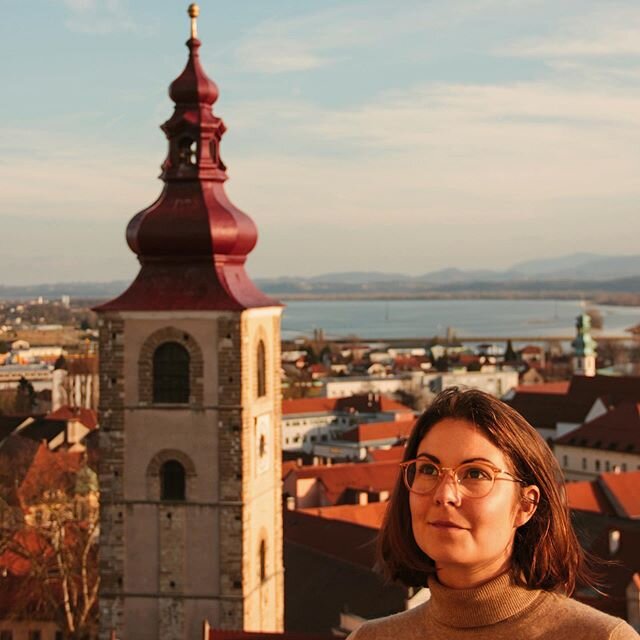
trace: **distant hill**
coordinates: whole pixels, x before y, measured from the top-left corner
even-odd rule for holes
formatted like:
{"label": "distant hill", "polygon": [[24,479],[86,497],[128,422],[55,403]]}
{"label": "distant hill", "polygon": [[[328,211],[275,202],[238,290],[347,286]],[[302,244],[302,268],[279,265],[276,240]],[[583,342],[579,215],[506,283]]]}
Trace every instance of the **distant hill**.
{"label": "distant hill", "polygon": [[[601,300],[609,294],[627,295],[625,304],[638,304],[640,299],[640,255],[622,256],[606,256],[589,253],[577,253],[552,259],[540,259],[521,262],[504,271],[483,269],[469,270],[445,268],[415,276],[400,273],[372,272],[332,272],[310,277],[257,278],[256,282],[265,292],[279,296],[306,297],[356,296],[421,297],[467,297],[497,295],[501,297],[532,295],[536,297],[557,297],[598,295]],[[0,298],[7,299],[29,298],[40,296],[54,299],[66,294],[76,298],[102,299],[116,296],[127,288],[128,281],[75,282],[20,286],[0,286]]]}

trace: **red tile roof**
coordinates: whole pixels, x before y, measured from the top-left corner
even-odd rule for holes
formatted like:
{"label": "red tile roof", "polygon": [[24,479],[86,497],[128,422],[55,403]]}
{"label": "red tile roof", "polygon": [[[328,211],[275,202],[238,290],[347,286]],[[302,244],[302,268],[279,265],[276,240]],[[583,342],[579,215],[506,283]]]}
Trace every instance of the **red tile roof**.
{"label": "red tile roof", "polygon": [[618,406],[599,417],[584,424],[573,431],[557,439],[555,444],[560,445],[595,448],[621,452],[640,453],[640,404],[624,402]]}
{"label": "red tile roof", "polygon": [[393,490],[400,468],[398,462],[391,461],[389,462],[359,463],[347,463],[328,466],[309,466],[290,471],[288,477],[295,473],[296,479],[316,478],[324,485],[327,498],[331,504],[336,504],[347,489],[376,492]]}
{"label": "red tile roof", "polygon": [[594,481],[567,482],[566,488],[569,506],[572,509],[631,519],[640,518],[640,471],[603,473]]}
{"label": "red tile roof", "polygon": [[581,511],[591,512],[606,515],[616,515],[604,493],[596,481],[580,481],[566,483],[566,489],[568,502],[570,509]]}
{"label": "red tile roof", "polygon": [[284,539],[287,544],[292,544],[308,548],[327,556],[371,570],[375,563],[375,544],[377,532],[369,527],[338,520],[331,520],[307,513],[285,510],[283,514],[284,528]]}
{"label": "red tile roof", "polygon": [[402,421],[366,423],[362,423],[344,433],[341,438],[348,441],[364,443],[369,441],[395,439],[407,438],[410,434],[414,424],[414,420],[400,420]]}
{"label": "red tile roof", "polygon": [[640,518],[640,471],[628,471],[630,472],[612,473],[605,473],[601,475],[599,479],[600,485],[611,501],[616,511],[617,515],[628,518]]}
{"label": "red tile roof", "polygon": [[18,494],[23,505],[29,505],[41,500],[44,489],[59,489],[67,492],[72,491],[75,486],[76,475],[82,464],[83,454],[63,450],[55,452],[50,451],[46,443],[41,443],[31,465],[18,490]]}
{"label": "red tile roof", "polygon": [[361,394],[340,398],[310,398],[283,400],[282,405],[282,411],[283,415],[314,413],[331,413],[335,412],[356,413],[404,412],[413,414],[410,408],[382,394]]}
{"label": "red tile roof", "polygon": [[526,385],[520,385],[515,389],[516,393],[525,393],[540,394],[538,393],[547,394],[558,394],[565,395],[568,391],[570,383],[569,381],[556,381],[554,382],[549,382]]}
{"label": "red tile roof", "polygon": [[385,514],[388,506],[388,502],[372,502],[365,505],[340,505],[325,507],[299,509],[298,512],[316,516],[320,518],[331,520],[337,520],[354,524],[376,530],[380,529]]}
{"label": "red tile roof", "polygon": [[549,387],[547,383],[539,385],[523,385],[518,387],[514,396],[507,403],[519,412],[536,428],[554,428],[558,422],[579,424],[583,422],[595,402],[601,397],[606,405],[615,406],[623,402],[640,402],[640,376],[611,376],[597,375],[595,376],[573,376],[565,393],[563,393],[562,383],[549,383],[557,387]]}
{"label": "red tile roof", "polygon": [[45,416],[45,419],[52,420],[78,421],[91,430],[95,429],[97,426],[97,414],[94,410],[80,407],[78,408],[67,406],[63,406]]}
{"label": "red tile roof", "polygon": [[335,411],[336,399],[324,398],[307,398],[282,400],[282,414],[286,416],[292,414],[317,413],[330,413]]}
{"label": "red tile roof", "polygon": [[282,471],[281,469],[282,478],[286,477],[286,476],[291,470],[299,468],[299,466],[296,460],[287,460],[282,462]]}
{"label": "red tile roof", "polygon": [[551,429],[555,430],[556,424],[567,401],[566,396],[557,393],[529,392],[529,386],[518,387],[514,396],[505,402],[517,411],[536,429]]}

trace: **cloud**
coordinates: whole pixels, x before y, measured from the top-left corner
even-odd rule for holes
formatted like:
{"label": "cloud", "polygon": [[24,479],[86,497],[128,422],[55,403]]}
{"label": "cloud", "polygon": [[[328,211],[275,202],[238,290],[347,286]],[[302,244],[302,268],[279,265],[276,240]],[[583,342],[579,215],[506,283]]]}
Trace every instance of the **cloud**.
{"label": "cloud", "polygon": [[390,39],[409,33],[417,32],[441,21],[443,11],[449,12],[445,5],[426,7],[423,3],[412,0],[407,2],[399,12],[395,5],[377,0],[369,0],[365,3],[352,2],[336,8],[330,8],[310,14],[284,19],[271,19],[258,24],[249,31],[236,48],[235,55],[237,65],[241,70],[263,73],[280,73],[314,69],[336,63],[345,57],[353,55],[354,50],[378,43],[388,43]]}
{"label": "cloud", "polygon": [[141,33],[149,31],[149,26],[137,23],[133,18],[127,6],[126,0],[62,0],[69,13],[64,25],[70,30],[75,32],[94,35],[106,34],[121,31]]}
{"label": "cloud", "polygon": [[[637,150],[640,145],[640,91],[558,86],[550,82],[493,85],[443,84],[381,94],[378,99],[351,109],[328,109],[293,101],[230,107],[229,127],[246,129],[242,134],[255,140],[255,148],[223,150],[230,169],[229,194],[257,220],[263,238],[255,256],[256,272],[285,273],[287,260],[295,261],[295,248],[285,242],[285,235],[315,238],[305,245],[305,260],[295,271],[320,272],[328,250],[338,264],[356,266],[357,258],[370,257],[375,245],[382,247],[386,268],[419,271],[427,259],[432,266],[452,263],[444,239],[456,246],[456,261],[466,265],[508,262],[542,251],[562,253],[575,246],[596,251],[635,251],[629,236],[619,229],[637,229],[637,203],[640,199],[640,184],[637,179]],[[269,114],[270,134],[280,142],[266,152],[264,114]],[[490,258],[483,254],[482,246],[501,249]],[[523,248],[515,237],[535,238]]]}
{"label": "cloud", "polygon": [[637,35],[640,30],[640,9],[610,6],[605,8],[601,7],[582,16],[573,16],[571,20],[565,20],[553,34],[520,40],[498,50],[500,54],[532,58],[596,58],[620,56],[640,57],[640,40]]}
{"label": "cloud", "polygon": [[60,217],[86,220],[107,219],[115,215],[121,215],[124,222],[136,212],[132,208],[142,208],[153,201],[161,189],[161,184],[154,180],[154,170],[159,164],[159,158],[149,154],[135,154],[128,148],[120,148],[99,140],[73,139],[63,133],[54,133],[49,130],[6,128],[0,130],[0,191],[3,195],[3,212],[54,219]]}

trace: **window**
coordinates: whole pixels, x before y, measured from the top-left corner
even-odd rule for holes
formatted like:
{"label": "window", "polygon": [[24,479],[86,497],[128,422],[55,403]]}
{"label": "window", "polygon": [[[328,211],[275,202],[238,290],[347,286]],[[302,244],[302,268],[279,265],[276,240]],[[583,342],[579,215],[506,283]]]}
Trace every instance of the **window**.
{"label": "window", "polygon": [[0,640],[13,640],[13,634],[11,630],[4,630],[0,631]]}
{"label": "window", "polygon": [[611,470],[611,466],[609,460],[605,461],[605,471],[608,472]]}
{"label": "window", "polygon": [[264,539],[260,541],[259,554],[259,565],[260,577],[261,583],[265,581],[267,577],[266,566],[266,543]]}
{"label": "window", "polygon": [[28,640],[41,640],[42,636],[40,630],[29,630],[28,633]]}
{"label": "window", "polygon": [[156,349],[153,356],[153,401],[159,403],[188,403],[190,392],[189,370],[190,366],[190,357],[186,348],[176,342],[166,342]]}
{"label": "window", "polygon": [[585,470],[587,469],[587,460],[586,458],[582,458],[582,469]]}
{"label": "window", "polygon": [[600,465],[600,460],[596,460],[595,463],[595,469],[596,471],[600,471],[601,463]]}
{"label": "window", "polygon": [[186,136],[179,141],[178,150],[178,154],[179,164],[182,166],[195,166],[197,163],[197,142]]}
{"label": "window", "polygon": [[626,472],[627,470],[627,463],[622,463],[621,466],[621,470],[622,472]]}
{"label": "window", "polygon": [[161,485],[161,500],[170,501],[184,501],[186,498],[186,477],[185,470],[182,464],[175,460],[169,460],[162,464],[160,471]]}
{"label": "window", "polygon": [[260,340],[257,347],[257,396],[262,397],[266,395],[266,359],[264,342]]}
{"label": "window", "polygon": [[563,467],[566,468],[568,467],[568,455],[563,455]]}

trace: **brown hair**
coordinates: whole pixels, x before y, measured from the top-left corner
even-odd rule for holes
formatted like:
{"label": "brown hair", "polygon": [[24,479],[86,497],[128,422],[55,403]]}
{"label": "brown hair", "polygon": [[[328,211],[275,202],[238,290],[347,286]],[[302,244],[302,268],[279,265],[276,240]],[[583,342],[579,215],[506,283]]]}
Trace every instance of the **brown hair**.
{"label": "brown hair", "polygon": [[[416,422],[407,444],[404,456],[405,461],[415,458],[421,441],[427,432],[437,423],[446,418],[465,420],[477,426],[490,441],[503,452],[514,468],[515,474],[527,485],[536,485],[541,492],[537,508],[530,520],[516,531],[512,561],[513,577],[524,586],[572,594],[577,582],[595,587],[596,581],[571,524],[562,472],[552,452],[544,440],[524,418],[507,404],[479,390],[453,387],[441,392]],[[378,560],[388,579],[403,581],[407,586],[424,586],[429,576],[435,574],[435,564],[419,547],[412,532],[408,490],[399,474],[378,539]]]}

